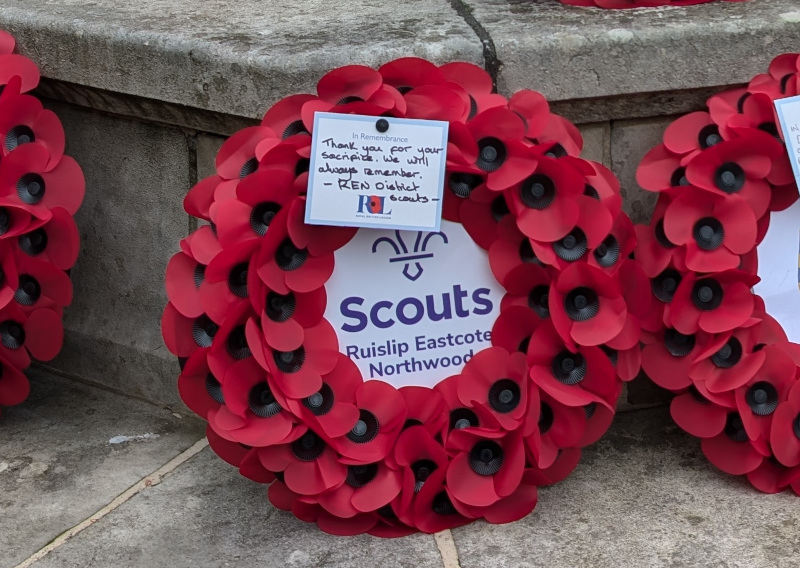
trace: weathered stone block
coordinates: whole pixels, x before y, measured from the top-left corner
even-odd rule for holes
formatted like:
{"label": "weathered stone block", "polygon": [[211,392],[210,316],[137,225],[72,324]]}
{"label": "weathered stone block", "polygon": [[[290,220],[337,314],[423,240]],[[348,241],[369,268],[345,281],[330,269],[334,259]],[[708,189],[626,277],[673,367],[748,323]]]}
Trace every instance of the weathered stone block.
{"label": "weathered stone block", "polygon": [[87,188],[85,201],[76,217],[81,234],[81,254],[72,274],[75,292],[74,302],[65,312],[66,339],[63,351],[49,366],[61,373],[75,376],[165,405],[179,401],[175,384],[178,371],[177,362],[163,344],[159,327],[161,313],[166,303],[164,277],[167,260],[178,250],[178,243],[189,231],[189,219],[182,209],[182,200],[190,185],[191,164],[185,135],[176,130],[93,113],[60,104],[49,104],[62,118],[67,138],[67,152],[78,160],[85,172]]}
{"label": "weathered stone block", "polygon": [[657,198],[657,194],[641,189],[636,181],[636,171],[639,164],[646,153],[662,141],[662,136],[666,127],[672,122],[673,118],[611,122],[611,154],[610,167],[620,180],[624,206],[626,211],[635,223],[648,223],[652,214]]}

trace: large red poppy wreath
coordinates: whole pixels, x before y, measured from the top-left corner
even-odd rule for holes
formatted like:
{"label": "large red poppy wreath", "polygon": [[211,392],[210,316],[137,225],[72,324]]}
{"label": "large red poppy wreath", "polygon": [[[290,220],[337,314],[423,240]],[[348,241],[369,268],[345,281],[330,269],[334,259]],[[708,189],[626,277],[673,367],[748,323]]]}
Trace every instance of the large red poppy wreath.
{"label": "large red poppy wreath", "polygon": [[671,403],[671,414],[680,428],[701,439],[702,450],[713,464],[727,473],[746,476],[755,487],[770,494],[790,487],[800,495],[800,348],[789,340],[778,322],[766,313],[763,300],[750,290],[758,280],[756,246],[765,236],[771,212],[784,210],[797,200],[798,192],[774,111],[773,100],[800,94],[800,55],[786,54],[773,59],[768,73],[755,77],[747,87],[716,94],[707,101],[707,110],[685,115],[666,128],[662,143],[647,154],[638,168],[637,179],[642,188],[660,193],[650,226],[637,226],[638,245],[636,252],[642,285],[652,287],[652,318],[643,323],[643,368],[655,383],[678,394]]}
{"label": "large red poppy wreath", "polygon": [[[492,91],[492,78],[474,64],[452,63],[438,67],[422,59],[404,58],[376,70],[356,65],[336,69],[319,80],[317,95],[292,95],[269,108],[260,125],[241,130],[225,142],[216,159],[217,173],[197,184],[184,199],[187,212],[210,222],[184,240],[167,267],[166,286],[169,299],[161,325],[167,347],[183,361],[178,390],[188,406],[209,422],[207,433],[212,449],[249,479],[268,484],[271,503],[331,533],[397,536],[417,531],[434,532],[482,518],[494,523],[510,522],[531,512],[537,501],[537,487],[561,480],[576,466],[583,447],[597,440],[610,424],[623,381],[632,379],[640,369],[639,328],[647,308],[621,275],[636,273],[629,256],[635,246],[633,225],[622,211],[617,179],[602,165],[578,158],[583,141],[574,125],[551,112],[541,94],[524,90],[508,99]],[[378,380],[364,381],[355,363],[341,353],[335,331],[325,318],[326,283],[334,270],[334,252],[352,239],[357,229],[306,225],[303,221],[314,111],[441,120],[450,122],[443,218],[460,223],[487,254],[492,272],[506,292],[492,331],[492,346],[476,353],[459,374],[444,377],[435,387],[395,387]]]}
{"label": "large red poppy wreath", "polygon": [[28,396],[29,384],[23,370],[30,365],[32,357],[44,361],[52,359],[60,350],[63,338],[62,311],[72,300],[72,285],[67,272],[78,258],[79,235],[73,217],[84,197],[84,176],[74,159],[64,155],[64,131],[58,118],[34,97],[26,93],[37,86],[40,76],[35,63],[21,55],[12,53],[15,43],[13,37],[0,30],[0,407],[18,404]]}

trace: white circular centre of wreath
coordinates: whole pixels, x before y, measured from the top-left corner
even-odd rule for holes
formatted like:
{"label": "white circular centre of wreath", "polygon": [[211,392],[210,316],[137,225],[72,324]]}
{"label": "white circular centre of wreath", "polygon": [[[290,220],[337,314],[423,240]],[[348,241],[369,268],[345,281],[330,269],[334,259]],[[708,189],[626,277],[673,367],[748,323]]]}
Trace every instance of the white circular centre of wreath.
{"label": "white circular centre of wreath", "polygon": [[791,342],[800,342],[800,200],[786,210],[772,213],[768,230],[765,237],[758,247],[758,274],[761,280],[753,289],[765,300],[767,312],[779,322]]}
{"label": "white circular centre of wreath", "polygon": [[328,299],[325,317],[333,326],[338,336],[341,350],[357,364],[365,380],[382,380],[398,388],[411,385],[431,387],[461,370],[467,360],[479,351],[491,345],[491,329],[498,316],[504,291],[491,273],[486,252],[476,245],[461,224],[442,220],[440,232],[361,229],[347,245],[335,252],[335,271],[326,285]]}

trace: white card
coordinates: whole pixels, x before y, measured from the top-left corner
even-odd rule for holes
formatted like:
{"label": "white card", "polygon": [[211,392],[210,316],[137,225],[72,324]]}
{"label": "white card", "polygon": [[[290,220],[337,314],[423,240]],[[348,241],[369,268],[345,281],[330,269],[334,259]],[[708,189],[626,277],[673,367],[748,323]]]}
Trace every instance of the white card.
{"label": "white card", "polygon": [[754,291],[764,299],[768,313],[780,323],[790,340],[794,342],[800,342],[800,273],[798,266],[800,235],[800,200],[784,211],[772,213],[768,230],[764,239],[758,246],[758,271],[761,281],[754,287]]}
{"label": "white card", "polygon": [[305,222],[309,224],[377,228],[439,231],[440,225],[446,158],[448,123],[443,121],[409,119],[316,112],[314,119]]}
{"label": "white card", "polygon": [[340,351],[350,357],[359,368],[365,380],[381,380],[398,388],[411,385],[432,387],[449,376],[459,373],[466,362],[483,349],[491,346],[491,330],[499,314],[504,290],[491,273],[487,252],[476,244],[460,223],[443,221],[440,232],[359,230],[349,243],[335,252],[336,269],[326,284],[327,306],[324,316],[336,329]]}
{"label": "white card", "polygon": [[800,184],[800,96],[795,96],[774,101],[780,125],[789,155],[796,183]]}

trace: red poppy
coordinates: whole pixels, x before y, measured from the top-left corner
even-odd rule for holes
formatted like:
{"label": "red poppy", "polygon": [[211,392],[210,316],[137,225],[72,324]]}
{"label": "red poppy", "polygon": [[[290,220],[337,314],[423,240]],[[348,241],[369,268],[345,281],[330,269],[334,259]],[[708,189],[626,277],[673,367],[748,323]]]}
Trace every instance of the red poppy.
{"label": "red poppy", "polygon": [[440,66],[439,70],[445,80],[457,84],[468,92],[471,108],[467,118],[471,119],[478,114],[488,109],[499,107],[505,107],[507,103],[505,97],[494,92],[492,77],[483,69],[474,64],[462,62],[454,62]]}
{"label": "red poppy", "polygon": [[578,223],[580,212],[577,196],[582,195],[586,184],[585,179],[578,170],[570,167],[567,162],[540,156],[535,171],[505,192],[507,202],[511,211],[515,214],[520,231],[532,239],[541,242],[551,242],[559,240],[570,232]]}
{"label": "red poppy", "polygon": [[520,431],[505,434],[500,431],[491,432],[473,428],[466,428],[454,432],[448,437],[445,448],[453,457],[447,472],[447,485],[452,499],[468,506],[479,507],[486,507],[513,493],[520,484],[525,466],[525,455]]}
{"label": "red poppy", "polygon": [[319,227],[319,230],[311,230],[303,220],[305,204],[305,198],[297,198],[291,203],[286,227],[273,227],[262,241],[257,257],[257,271],[263,282],[271,289],[281,294],[292,292],[309,292],[318,288],[326,282],[332,273],[334,264],[333,251],[347,243],[356,234],[357,228],[337,227]]}
{"label": "red poppy", "polygon": [[713,396],[703,389],[702,382],[696,386],[692,386],[685,392],[676,396],[671,402],[670,412],[673,419],[680,428],[692,435],[701,438],[711,438],[719,435],[724,430],[728,415],[732,408],[712,400]]}
{"label": "red poppy", "polygon": [[665,131],[663,138],[665,147],[674,154],[681,156],[682,163],[686,164],[695,156],[704,150],[722,142],[723,138],[720,133],[720,129],[714,122],[710,114],[704,111],[699,111],[684,115],[669,125]]}
{"label": "red poppy", "polygon": [[293,441],[299,434],[293,416],[285,410],[286,403],[280,404],[266,374],[252,358],[238,361],[229,368],[221,382],[222,397],[226,403],[218,408],[209,410],[207,419],[217,433],[226,439],[255,447],[263,447]]}
{"label": "red poppy", "polygon": [[720,197],[709,193],[687,191],[676,197],[666,209],[664,217],[664,231],[670,242],[686,248],[685,262],[688,269],[698,272],[716,272],[738,268],[741,256],[752,250],[756,243],[756,218],[747,202],[737,196]]}
{"label": "red poppy", "polygon": [[69,276],[62,270],[45,261],[32,257],[17,252],[15,257],[18,283],[13,296],[14,301],[27,313],[40,308],[49,308],[58,310],[67,306],[72,302],[73,288]]}
{"label": "red poppy", "polygon": [[317,498],[321,506],[338,518],[349,518],[361,513],[373,512],[389,504],[400,492],[402,485],[402,479],[400,471],[392,468],[383,460],[375,463],[351,465],[347,465],[347,473],[343,484],[330,491],[320,494]]}
{"label": "red poppy", "polygon": [[438,392],[425,387],[411,386],[406,386],[397,390],[405,398],[408,413],[403,429],[421,425],[434,436],[447,425],[447,408],[443,399]]}
{"label": "red poppy", "polygon": [[20,369],[20,367],[0,356],[0,407],[5,406],[13,406],[21,403],[28,397],[30,390],[29,382],[26,376]]}
{"label": "red poppy", "polygon": [[299,135],[307,137],[310,133],[303,124],[301,112],[304,104],[317,98],[312,95],[306,94],[299,94],[286,97],[273,105],[265,114],[260,125],[268,128],[277,135],[282,140]]}
{"label": "red poppy", "polygon": [[537,162],[531,149],[521,141],[525,132],[525,126],[520,116],[509,109],[497,107],[481,112],[468,122],[467,126],[474,139],[475,147],[470,147],[469,156],[473,158],[472,163],[487,174],[486,184],[489,189],[496,192],[503,191],[522,181],[533,173]]}
{"label": "red poppy", "polygon": [[355,363],[349,358],[340,353],[335,367],[328,373],[322,377],[322,385],[318,391],[303,399],[287,398],[286,402],[291,413],[300,418],[302,422],[309,425],[312,429],[328,439],[338,438],[347,434],[352,429],[352,425],[359,419],[359,411],[356,405],[355,393],[362,383],[359,371]]}
{"label": "red poppy", "polygon": [[576,468],[581,456],[581,448],[575,447],[563,449],[559,451],[553,464],[547,468],[532,467],[530,471],[530,475],[533,481],[539,485],[544,486],[553,484],[563,480]]}
{"label": "red poppy", "polygon": [[217,434],[209,424],[205,432],[211,449],[221,458],[227,463],[238,468],[241,462],[248,453],[250,449],[240,444],[224,439]]}
{"label": "red poppy", "polygon": [[543,243],[531,239],[532,248],[535,255],[542,262],[563,270],[573,263],[584,258],[590,250],[597,249],[607,237],[612,228],[614,221],[609,211],[602,204],[598,205],[597,200],[585,195],[580,195],[576,198],[580,213],[577,224],[562,238],[550,243]]}
{"label": "red poppy", "polygon": [[248,289],[252,290],[249,299],[255,311],[260,312],[260,322],[266,344],[277,351],[290,351],[298,348],[305,340],[305,330],[319,324],[325,311],[327,298],[325,288],[321,287],[306,293],[292,292],[281,294],[272,291],[261,282],[253,270],[248,275]]}
{"label": "red poppy", "polygon": [[[509,352],[519,351],[523,353],[527,353],[533,333],[539,326],[542,318],[532,309],[526,306],[514,306],[503,307],[494,324],[491,332],[492,344],[503,348]],[[547,307],[546,299],[542,304]]]}
{"label": "red poppy", "polygon": [[83,200],[85,188],[85,183],[82,171],[75,160],[65,155],[56,164],[52,161],[47,149],[40,144],[23,144],[0,162],[0,206],[12,206],[24,209],[39,219],[46,220],[50,218],[50,209],[60,207],[66,210],[70,215],[74,215]]}
{"label": "red poppy", "polygon": [[48,169],[56,165],[61,160],[64,151],[65,139],[63,128],[57,116],[52,111],[44,109],[40,101],[33,96],[25,95],[3,97],[0,101],[0,140],[5,140],[4,144],[0,145],[0,156],[4,159],[15,149],[29,143],[33,143],[43,146],[49,157],[47,164]]}
{"label": "red poppy", "polygon": [[285,170],[263,168],[239,182],[236,188],[236,198],[213,205],[213,219],[216,225],[220,244],[224,247],[233,247],[248,240],[263,237],[280,212],[285,211],[284,215],[288,214],[288,206],[298,194],[298,190],[294,184],[295,174]]}
{"label": "red poppy", "polygon": [[486,206],[497,196],[485,186],[486,174],[476,166],[461,164],[455,170],[448,169],[446,173],[445,188],[442,204],[442,218],[449,221],[462,222],[461,208],[469,201],[475,201]]}
{"label": "red poppy", "polygon": [[800,483],[800,467],[788,468],[774,459],[768,459],[763,461],[759,467],[747,474],[747,478],[754,487],[762,492],[772,494],[781,492],[791,485]]}
{"label": "red poppy", "polygon": [[686,177],[692,185],[721,196],[740,195],[749,204],[757,218],[764,214],[770,202],[770,185],[766,178],[771,172],[773,162],[777,161],[785,151],[782,145],[769,134],[753,129],[747,138],[738,138],[720,143],[704,151],[688,164],[686,170]]}
{"label": "red poppy", "polygon": [[266,469],[275,472],[283,472],[282,480],[290,490],[300,495],[318,495],[323,492],[340,486],[345,481],[348,472],[346,466],[340,463],[334,450],[323,438],[309,428],[305,432],[298,430],[301,434],[287,443],[259,448],[259,458]]}
{"label": "red poppy", "polygon": [[745,323],[753,312],[754,302],[750,289],[759,279],[739,270],[728,270],[708,276],[703,276],[692,273],[687,273],[676,289],[669,313],[669,324],[680,332],[686,334],[691,334],[700,329],[709,333],[719,333],[731,330]]}
{"label": "red poppy", "polygon": [[272,375],[272,380],[282,394],[291,398],[304,398],[314,395],[322,388],[322,376],[332,371],[337,364],[339,352],[337,335],[327,320],[321,320],[316,326],[304,330],[304,343],[292,351],[282,351],[274,349],[265,343],[263,335],[254,319],[249,319],[246,324],[245,333],[248,347],[259,364]]}
{"label": "red poppy", "polygon": [[399,436],[392,456],[393,462],[401,472],[402,478],[402,487],[397,505],[397,514],[406,524],[414,525],[413,509],[416,496],[423,487],[430,476],[437,470],[445,471],[449,464],[449,457],[442,446],[427,429],[420,425],[410,427],[402,432]]}
{"label": "red poppy", "polygon": [[779,404],[787,399],[789,390],[796,381],[797,373],[797,367],[792,358],[778,345],[769,345],[763,348],[765,355],[764,362],[750,381],[744,385],[736,389],[735,396],[737,407],[749,439],[755,442],[763,441],[765,443],[769,441],[772,416]]}
{"label": "red poppy", "polygon": [[648,277],[653,278],[664,271],[671,264],[679,270],[685,270],[685,249],[670,241],[665,232],[664,225],[664,216],[673,199],[680,192],[667,191],[660,194],[649,225],[638,225],[634,227],[637,242],[635,252],[636,261],[642,268]]}
{"label": "red poppy", "polygon": [[220,324],[228,318],[226,317],[248,298],[249,289],[248,282],[248,273],[252,257],[257,246],[257,241],[249,241],[234,248],[224,249],[217,254],[202,271],[202,279],[199,289],[200,301],[204,312],[214,321]]}
{"label": "red poppy", "polygon": [[225,403],[221,382],[212,374],[208,366],[206,350],[198,350],[191,355],[184,365],[178,379],[178,390],[182,400],[191,410],[206,420],[209,411],[217,409]]}
{"label": "red poppy", "polygon": [[204,278],[205,266],[196,261],[192,256],[182,251],[172,256],[167,265],[166,271],[165,284],[168,300],[179,312],[187,317],[197,317],[203,313],[203,308],[201,304],[199,290]]}
{"label": "red poppy", "polygon": [[535,473],[528,468],[524,473],[521,481],[512,494],[502,498],[490,505],[477,507],[465,504],[457,500],[453,500],[453,506],[465,516],[475,518],[483,517],[488,522],[498,524],[508,523],[518,520],[531,513],[534,509],[538,501],[537,481]]}
{"label": "red poppy", "polygon": [[4,40],[5,44],[0,52],[0,87],[5,86],[9,86],[13,83],[17,84],[12,88],[17,94],[27,92],[33,89],[38,85],[40,77],[39,69],[33,61],[19,54],[12,54],[14,43],[13,38],[9,40],[10,35],[6,34],[6,39]]}
{"label": "red poppy", "polygon": [[355,401],[359,414],[349,433],[333,442],[337,450],[342,456],[342,462],[350,464],[360,464],[378,462],[386,458],[392,450],[400,431],[404,424],[407,416],[407,410],[404,397],[393,387],[381,381],[366,381],[356,390]]}
{"label": "red poppy", "polygon": [[228,318],[224,319],[214,335],[212,343],[208,352],[208,363],[211,370],[216,376],[224,377],[230,368],[235,362],[252,357],[252,353],[247,341],[245,329],[247,322],[254,317],[251,305],[246,302],[242,302],[232,308]]}
{"label": "red poppy", "polygon": [[511,431],[521,427],[524,436],[529,435],[535,427],[538,420],[539,399],[537,389],[528,389],[526,355],[518,351],[510,353],[500,347],[492,347],[479,352],[469,360],[462,370],[458,386],[459,399],[468,407],[478,403],[490,409],[503,429]]}
{"label": "red poppy", "polygon": [[[362,114],[380,114],[387,111],[398,110],[401,114],[405,112],[405,108],[402,96],[396,89],[384,83],[380,73],[368,67],[357,65],[349,65],[330,71],[320,79],[317,85],[318,94],[320,99],[332,105],[338,105],[334,112],[356,112]],[[368,112],[369,108],[376,108],[376,112]]]}
{"label": "red poppy", "polygon": [[445,484],[445,479],[448,470],[440,467],[429,476],[414,500],[413,509],[413,525],[423,532],[434,533],[447,529],[455,528],[469,523],[472,519],[461,514],[454,506],[450,489]]}
{"label": "red poppy", "polygon": [[690,334],[684,334],[674,329],[664,328],[656,334],[656,341],[645,345],[642,351],[642,369],[652,381],[663,388],[677,392],[689,387],[692,383],[688,373],[690,368],[712,341],[711,336],[701,331]]}
{"label": "red poppy", "polygon": [[520,264],[508,273],[501,283],[506,285],[507,293],[501,301],[501,313],[513,307],[526,307],[541,319],[549,318],[549,291],[552,284],[552,271],[536,264]]}
{"label": "red poppy", "polygon": [[[585,437],[592,436],[587,431],[587,412],[583,406],[568,406],[542,390],[538,423],[539,429],[524,440],[528,461],[541,469],[550,468],[556,461],[559,453],[562,449],[579,446]],[[595,408],[594,413],[599,407],[593,403],[588,403]]]}
{"label": "red poppy", "polygon": [[257,171],[260,165],[256,156],[256,147],[263,141],[269,139],[278,139],[274,131],[264,126],[252,126],[240,130],[224,142],[217,155],[215,164],[218,175],[225,180],[238,180],[243,179]]}
{"label": "red poppy", "polygon": [[636,175],[637,182],[642,188],[651,191],[660,192],[671,188],[690,185],[686,175],[686,168],[681,162],[681,157],[668,149],[665,144],[661,144],[648,151],[637,168]]}
{"label": "red poppy", "polygon": [[531,379],[544,391],[557,400],[569,406],[584,406],[594,402],[614,408],[622,386],[615,379],[615,372],[609,359],[600,348],[579,346],[576,351],[571,351],[566,345],[549,322],[544,322],[533,334],[531,341],[539,349],[528,351],[528,358]]}
{"label": "red poppy", "polygon": [[736,411],[727,413],[725,424],[722,432],[712,437],[702,438],[701,447],[709,461],[724,472],[734,475],[742,475],[752,472],[762,464],[768,451],[755,442],[750,441],[744,427],[743,420]]}
{"label": "red poppy", "polygon": [[738,328],[728,333],[716,335],[712,342],[707,343],[704,350],[698,352],[693,363],[688,370],[688,376],[696,382],[702,382],[711,393],[721,393],[734,390],[749,382],[763,364],[766,356],[762,348],[764,344],[771,343],[764,332],[764,320],[755,325]]}
{"label": "red poppy", "polygon": [[800,465],[800,382],[796,381],[791,387],[784,400],[781,400],[774,413],[770,433],[770,445],[777,460],[782,464],[789,467]]}
{"label": "red poppy", "polygon": [[79,235],[76,223],[68,211],[59,207],[51,210],[52,215],[49,220],[43,223],[32,223],[29,227],[29,232],[19,235],[16,240],[16,247],[24,253],[42,260],[47,260],[61,270],[69,270],[76,263],[79,252]]}
{"label": "red poppy", "polygon": [[619,283],[601,270],[585,264],[574,263],[560,273],[550,288],[548,302],[551,319],[555,328],[567,345],[573,348],[577,345],[593,346],[602,344],[614,338],[622,331],[627,314],[626,304],[622,297]]}

